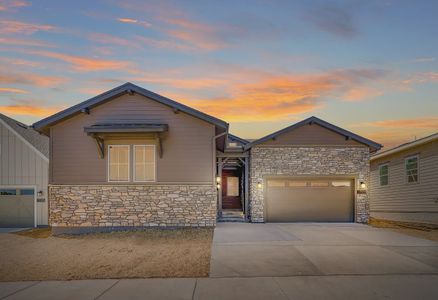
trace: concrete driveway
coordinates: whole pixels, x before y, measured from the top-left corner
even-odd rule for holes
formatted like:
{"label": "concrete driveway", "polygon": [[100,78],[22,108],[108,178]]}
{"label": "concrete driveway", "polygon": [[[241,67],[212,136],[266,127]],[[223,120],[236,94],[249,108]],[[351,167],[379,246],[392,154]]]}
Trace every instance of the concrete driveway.
{"label": "concrete driveway", "polygon": [[385,229],[375,228],[360,224],[323,223],[263,224],[233,223],[219,223],[215,230],[213,244],[210,272],[210,277],[258,277],[269,276],[278,277],[304,275],[374,275],[397,274],[401,275],[412,274],[438,274],[438,243],[432,241],[401,234]]}

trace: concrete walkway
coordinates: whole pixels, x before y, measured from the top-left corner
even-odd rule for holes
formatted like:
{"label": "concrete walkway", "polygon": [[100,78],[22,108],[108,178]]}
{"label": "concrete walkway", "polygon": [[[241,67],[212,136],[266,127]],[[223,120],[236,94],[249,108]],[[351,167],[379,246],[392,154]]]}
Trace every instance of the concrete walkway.
{"label": "concrete walkway", "polygon": [[36,282],[0,283],[0,299],[17,300],[28,299],[37,300],[98,299],[102,300],[119,299],[231,299],[249,299],[253,300],[262,299],[298,299],[302,300],[309,299],[402,299],[438,299],[438,275],[370,275],[350,276],[311,276],[277,277],[229,278],[177,279],[140,279],[106,280],[54,281]]}

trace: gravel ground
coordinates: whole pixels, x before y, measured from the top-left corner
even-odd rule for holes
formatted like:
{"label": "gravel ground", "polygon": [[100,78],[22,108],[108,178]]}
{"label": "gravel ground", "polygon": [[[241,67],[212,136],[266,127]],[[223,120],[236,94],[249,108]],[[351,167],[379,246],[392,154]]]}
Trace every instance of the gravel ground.
{"label": "gravel ground", "polygon": [[59,280],[109,278],[139,278],[162,277],[208,277],[213,229],[186,229],[164,230],[155,229],[133,232],[120,232],[93,234],[77,236],[51,236],[50,231],[39,229],[25,232],[0,234],[0,281],[43,280]]}

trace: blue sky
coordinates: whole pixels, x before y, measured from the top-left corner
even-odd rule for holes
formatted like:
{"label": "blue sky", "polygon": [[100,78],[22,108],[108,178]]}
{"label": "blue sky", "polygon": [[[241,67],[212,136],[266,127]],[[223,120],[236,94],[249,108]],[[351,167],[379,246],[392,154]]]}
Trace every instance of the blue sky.
{"label": "blue sky", "polygon": [[228,121],[232,132],[245,138],[256,138],[312,115],[316,116],[389,146],[424,136],[438,131],[438,20],[438,2],[434,1],[150,1],[46,1],[0,0],[0,111],[26,123],[30,123],[119,85],[129,81]]}

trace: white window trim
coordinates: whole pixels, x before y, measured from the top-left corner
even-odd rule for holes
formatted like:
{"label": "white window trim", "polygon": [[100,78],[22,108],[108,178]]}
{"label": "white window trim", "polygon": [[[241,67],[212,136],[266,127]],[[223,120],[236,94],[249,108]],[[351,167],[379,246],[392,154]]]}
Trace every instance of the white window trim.
{"label": "white window trim", "polygon": [[[379,165],[378,170],[379,177],[378,175],[379,182],[379,186],[384,187],[389,185],[390,183],[390,177],[389,164],[387,163],[381,165]],[[382,185],[381,182],[381,176],[380,171],[382,167],[385,167],[383,166],[387,166],[387,175],[388,181],[386,185]]]}
{"label": "white window trim", "polygon": [[[115,145],[111,144],[107,146],[107,181],[110,182],[115,183],[119,182],[124,183],[130,182],[131,176],[130,177],[131,169],[130,171],[131,160],[130,155],[131,149],[130,145]],[[128,180],[117,181],[115,180],[110,180],[110,147],[128,147]]]}
{"label": "white window trim", "polygon": [[[405,183],[408,184],[418,184],[420,181],[420,158],[418,154],[414,155],[412,155],[405,157],[404,164],[404,173]],[[408,181],[407,166],[407,160],[408,160],[413,158],[417,158],[417,181],[411,182]]]}
{"label": "white window trim", "polygon": [[[157,170],[156,163],[157,165],[156,154],[156,145],[150,144],[135,144],[133,149],[134,155],[133,153],[134,159],[132,164],[133,166],[133,178],[134,178],[133,182],[156,182],[157,174],[156,175]],[[136,154],[135,148],[140,146],[143,147],[145,147],[144,146],[153,148],[153,152],[154,170],[153,175],[154,173],[154,179],[152,180],[136,180],[135,171],[136,161],[135,152]]]}

